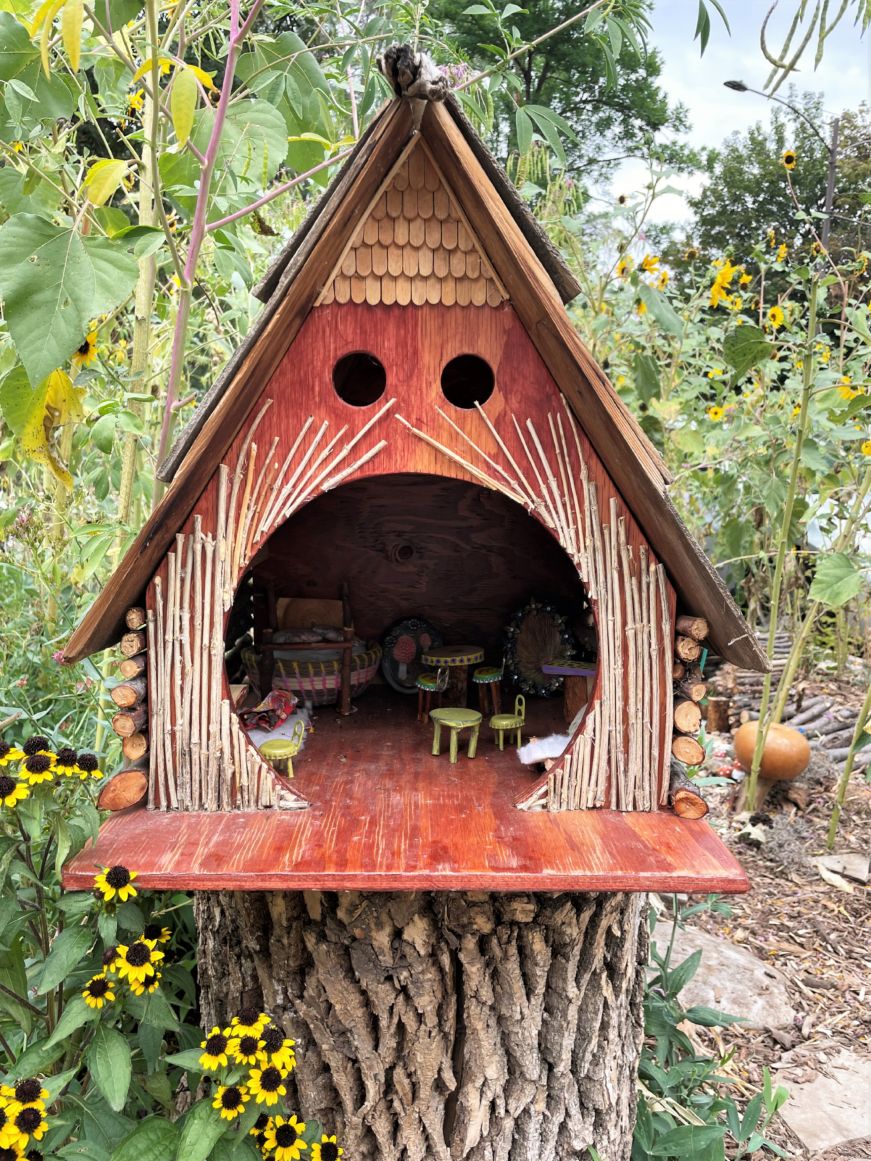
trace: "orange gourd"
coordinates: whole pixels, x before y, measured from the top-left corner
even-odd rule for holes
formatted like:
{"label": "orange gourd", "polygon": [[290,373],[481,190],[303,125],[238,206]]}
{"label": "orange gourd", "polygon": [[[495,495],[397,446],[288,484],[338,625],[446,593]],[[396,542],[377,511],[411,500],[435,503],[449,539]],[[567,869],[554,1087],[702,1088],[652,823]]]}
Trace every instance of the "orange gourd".
{"label": "orange gourd", "polygon": [[[807,768],[811,755],[810,746],[805,736],[795,729],[781,724],[773,724],[770,728],[765,742],[759,776],[768,780],[785,781],[794,779]],[[748,722],[740,726],[733,738],[736,757],[741,766],[747,771],[751,769],[758,723]]]}

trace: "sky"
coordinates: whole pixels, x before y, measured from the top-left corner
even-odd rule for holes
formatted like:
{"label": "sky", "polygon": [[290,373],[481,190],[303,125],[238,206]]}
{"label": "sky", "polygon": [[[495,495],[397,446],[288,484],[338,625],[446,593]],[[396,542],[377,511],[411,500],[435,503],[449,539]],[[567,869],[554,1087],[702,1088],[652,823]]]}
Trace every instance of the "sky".
{"label": "sky", "polygon": [[[691,143],[698,146],[716,145],[731,132],[744,130],[757,121],[768,122],[770,102],[754,94],[733,92],[722,86],[725,80],[738,79],[761,90],[767,78],[767,66],[759,46],[760,27],[772,0],[720,0],[730,22],[731,36],[708,4],[712,17],[711,35],[704,57],[699,54],[698,41],[692,41],[699,0],[655,0],[651,41],[663,57],[663,70],[658,82],[673,101],[681,101],[688,110]],[[826,111],[833,115],[866,101],[871,102],[871,27],[861,40],[849,14],[827,40],[824,56],[816,72],[813,68],[814,46],[810,46],[792,81],[796,89],[822,93]],[[647,170],[640,162],[623,164],[613,184],[614,193],[632,194],[647,183]],[[668,194],[654,205],[652,221],[679,220],[690,216],[684,199]],[[780,20],[777,11],[770,24],[769,47],[780,47],[797,0],[779,0]],[[699,176],[674,177],[669,184],[695,192],[703,183]]]}

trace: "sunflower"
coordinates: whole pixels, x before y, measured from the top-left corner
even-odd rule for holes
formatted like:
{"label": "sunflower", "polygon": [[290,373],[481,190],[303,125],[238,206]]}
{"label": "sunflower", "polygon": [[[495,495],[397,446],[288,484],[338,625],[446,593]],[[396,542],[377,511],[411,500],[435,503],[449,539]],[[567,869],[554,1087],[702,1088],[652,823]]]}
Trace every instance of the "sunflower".
{"label": "sunflower", "polygon": [[145,994],[151,994],[158,990],[162,976],[161,972],[155,972],[154,975],[145,981],[139,982],[131,980],[130,985],[131,991],[134,995],[141,996]]}
{"label": "sunflower", "polygon": [[861,444],[860,449],[861,454],[865,456],[871,457],[871,439],[867,439]]}
{"label": "sunflower", "polygon": [[220,1068],[228,1065],[227,1051],[228,1045],[228,1038],[221,1029],[215,1026],[212,1031],[200,1045],[204,1051],[199,1060],[200,1067],[210,1071],[216,1071]]}
{"label": "sunflower", "polygon": [[148,978],[156,974],[156,964],[164,958],[164,953],[157,950],[153,941],[144,940],[140,938],[128,945],[119,944],[116,948],[117,956],[116,968],[121,978],[126,978],[132,986],[136,984],[144,984]]}
{"label": "sunflower", "polygon": [[259,1047],[259,1037],[247,1033],[241,1036],[232,1038],[229,1042],[227,1052],[235,1058],[236,1063],[249,1066],[265,1063]]}
{"label": "sunflower", "polygon": [[739,280],[739,285],[747,285],[751,283],[753,279],[752,275],[745,271],[740,275]]}
{"label": "sunflower", "polygon": [[846,401],[850,401],[862,393],[860,389],[852,387],[852,381],[851,376],[846,375],[841,377],[838,388],[838,392],[841,398]]}
{"label": "sunflower", "polygon": [[655,273],[660,263],[660,257],[656,255],[645,255],[641,262],[641,269],[647,273]]}
{"label": "sunflower", "polygon": [[48,1091],[42,1087],[42,1082],[37,1078],[31,1077],[16,1082],[13,1086],[2,1085],[1,1094],[21,1107],[33,1104],[42,1104],[48,1099],[49,1095]]}
{"label": "sunflower", "polygon": [[767,315],[767,320],[772,329],[777,330],[783,325],[785,318],[783,309],[780,306],[776,305],[769,308]]}
{"label": "sunflower", "polygon": [[782,153],[781,160],[782,163],[787,170],[792,171],[796,165],[796,156],[795,151],[791,149],[787,149]]}
{"label": "sunflower", "polygon": [[95,755],[91,753],[83,753],[78,756],[76,765],[76,769],[80,777],[83,781],[89,777],[98,778],[103,778],[103,773],[99,766],[99,761]]}
{"label": "sunflower", "polygon": [[170,928],[163,926],[158,923],[150,923],[145,926],[142,934],[145,939],[160,943],[167,943],[171,938],[172,933]]}
{"label": "sunflower", "polygon": [[638,300],[635,305],[635,311],[639,316],[643,316],[647,311],[647,304],[642,300]]}
{"label": "sunflower", "polygon": [[131,113],[141,113],[144,104],[145,94],[144,89],[141,88],[128,95],[128,111]]}
{"label": "sunflower", "polygon": [[25,757],[19,772],[21,777],[31,786],[52,781],[54,777],[54,762],[52,757],[44,751],[36,754]]}
{"label": "sunflower", "polygon": [[656,284],[659,290],[664,290],[669,283],[670,277],[669,273],[666,269],[661,270]]}
{"label": "sunflower", "polygon": [[725,413],[723,407],[716,405],[712,405],[707,410],[706,414],[709,419],[714,422],[721,422]]}
{"label": "sunflower", "polygon": [[788,247],[786,243],[781,243],[778,248],[775,260],[781,262],[785,260],[788,254]]}
{"label": "sunflower", "polygon": [[90,330],[86,336],[83,342],[73,354],[71,360],[74,367],[78,368],[90,366],[96,360],[97,354],[97,334],[95,330]]}
{"label": "sunflower", "polygon": [[286,1088],[283,1083],[284,1074],[272,1064],[262,1069],[251,1069],[249,1084],[251,1092],[258,1104],[264,1104],[270,1106],[278,1103],[279,1097],[286,1096]]}
{"label": "sunflower", "polygon": [[296,1063],[294,1049],[295,1041],[291,1039],[286,1039],[282,1030],[278,1026],[270,1024],[262,1032],[259,1044],[260,1051],[265,1053],[269,1064],[278,1068],[288,1075],[294,1068]]}
{"label": "sunflower", "polygon": [[39,1141],[48,1129],[48,1124],[44,1116],[44,1107],[40,1104],[21,1106],[16,1104],[10,1105],[8,1111],[13,1125],[18,1134],[18,1146],[23,1149],[27,1147],[30,1136]]}
{"label": "sunflower", "polygon": [[113,982],[106,977],[105,973],[100,973],[89,980],[82,991],[82,995],[89,1008],[100,1009],[107,1003],[112,1003],[116,1000],[113,990]]}
{"label": "sunflower", "polygon": [[685,261],[692,262],[698,259],[699,253],[698,249],[694,247],[689,247],[684,253],[683,257]]}
{"label": "sunflower", "polygon": [[0,740],[0,767],[4,767],[13,762],[19,761],[26,756],[23,750],[13,746],[6,741]]}
{"label": "sunflower", "polygon": [[54,765],[54,772],[65,776],[69,776],[78,772],[77,767],[78,756],[76,751],[69,747],[62,747],[57,752]]}
{"label": "sunflower", "polygon": [[94,888],[102,894],[104,901],[109,902],[116,898],[123,903],[137,895],[137,891],[132,885],[132,880],[138,876],[120,864],[111,868],[105,867],[102,872],[96,875],[94,881]]}
{"label": "sunflower", "polygon": [[239,1014],[231,1019],[229,1031],[229,1035],[236,1037],[248,1034],[259,1037],[262,1031],[270,1022],[270,1018],[267,1014],[260,1012],[255,1008],[244,1008]]}
{"label": "sunflower", "polygon": [[298,1121],[295,1116],[288,1117],[276,1116],[265,1133],[265,1148],[271,1151],[276,1161],[299,1161],[303,1150],[307,1150],[308,1146],[301,1136],[306,1131],[306,1124]]}
{"label": "sunflower", "polygon": [[6,774],[0,774],[0,804],[11,809],[29,796],[29,786]]}
{"label": "sunflower", "polygon": [[241,1115],[245,1110],[245,1106],[250,1097],[245,1086],[231,1085],[227,1086],[219,1086],[212,1104],[212,1108],[219,1109],[221,1118],[232,1121]]}
{"label": "sunflower", "polygon": [[324,1134],[319,1142],[312,1143],[312,1156],[311,1161],[336,1161],[344,1155],[344,1150],[336,1144],[336,1135],[329,1136]]}
{"label": "sunflower", "polygon": [[617,263],[616,271],[619,278],[627,278],[633,267],[633,261],[631,257],[625,254]]}

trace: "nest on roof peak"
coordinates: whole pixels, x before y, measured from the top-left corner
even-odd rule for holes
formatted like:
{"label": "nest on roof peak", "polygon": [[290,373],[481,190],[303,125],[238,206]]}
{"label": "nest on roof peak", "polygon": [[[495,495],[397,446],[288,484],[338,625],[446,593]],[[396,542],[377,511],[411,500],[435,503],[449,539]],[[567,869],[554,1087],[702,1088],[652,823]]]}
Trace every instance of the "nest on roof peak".
{"label": "nest on roof peak", "polygon": [[396,96],[415,101],[443,101],[449,93],[447,79],[432,59],[425,53],[417,52],[408,44],[389,46],[380,58],[379,63],[383,73],[390,83]]}

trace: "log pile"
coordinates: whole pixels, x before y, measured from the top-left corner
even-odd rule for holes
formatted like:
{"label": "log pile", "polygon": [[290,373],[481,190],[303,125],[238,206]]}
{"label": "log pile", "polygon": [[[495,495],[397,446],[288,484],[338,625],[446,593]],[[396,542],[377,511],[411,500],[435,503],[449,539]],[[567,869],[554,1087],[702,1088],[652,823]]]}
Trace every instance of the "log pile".
{"label": "log pile", "polygon": [[702,704],[708,691],[700,666],[709,628],[707,621],[700,617],[683,615],[676,618],[674,656],[672,675],[674,688],[673,719],[668,794],[668,801],[675,813],[684,818],[694,819],[703,817],[708,812],[708,806],[687,773],[687,768],[701,766],[705,757],[705,751],[699,739],[702,725]]}
{"label": "log pile", "polygon": [[146,677],[148,640],[147,633],[147,616],[144,608],[134,607],[127,610],[125,617],[126,630],[119,644],[118,681],[108,691],[117,711],[111,719],[112,730],[122,739],[123,766],[103,788],[97,801],[101,809],[116,811],[136,805],[144,799],[147,789],[147,772],[149,753],[148,734],[147,681]]}

